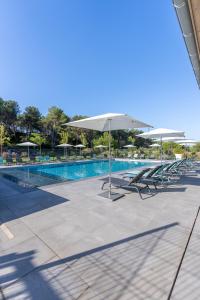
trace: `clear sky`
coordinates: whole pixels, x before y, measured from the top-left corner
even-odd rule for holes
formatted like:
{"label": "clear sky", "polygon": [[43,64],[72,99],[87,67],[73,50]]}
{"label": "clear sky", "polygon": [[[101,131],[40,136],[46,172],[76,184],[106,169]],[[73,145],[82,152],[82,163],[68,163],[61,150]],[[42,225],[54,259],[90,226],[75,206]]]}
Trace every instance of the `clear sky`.
{"label": "clear sky", "polygon": [[0,96],[5,99],[17,100],[22,108],[31,105],[37,106],[44,115],[50,106],[56,105],[61,107],[68,115],[81,114],[92,116],[98,114],[109,112],[127,113],[156,127],[163,127],[177,129],[186,131],[188,138],[200,138],[199,118],[200,110],[200,95],[184,43],[174,9],[172,5],[172,0],[148,0],[142,1],[130,0],[0,0]]}

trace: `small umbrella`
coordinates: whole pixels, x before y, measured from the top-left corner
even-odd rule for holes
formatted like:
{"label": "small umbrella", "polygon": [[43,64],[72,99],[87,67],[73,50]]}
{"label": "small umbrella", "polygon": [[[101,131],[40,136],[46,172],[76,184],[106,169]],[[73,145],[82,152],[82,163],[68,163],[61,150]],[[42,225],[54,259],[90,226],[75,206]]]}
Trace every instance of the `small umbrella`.
{"label": "small umbrella", "polygon": [[98,145],[96,146],[94,147],[96,148],[100,148],[98,149],[103,148],[107,148],[109,146],[102,145]]}
{"label": "small umbrella", "polygon": [[25,142],[17,144],[17,146],[26,147],[28,147],[28,158],[30,158],[29,151],[29,147],[34,147],[39,145],[29,142]]}
{"label": "small umbrella", "polygon": [[159,144],[155,143],[149,146],[153,148],[154,148],[162,146]]}
{"label": "small umbrella", "polygon": [[125,148],[133,148],[137,147],[131,144],[123,146]]}
{"label": "small umbrella", "polygon": [[110,199],[115,200],[123,196],[124,195],[116,194],[111,194],[111,172],[112,174],[111,165],[111,131],[114,130],[120,130],[127,129],[140,128],[151,127],[151,126],[135,119],[125,114],[109,113],[101,115],[100,115],[80,120],[67,123],[64,125],[70,126],[100,131],[102,132],[107,131],[109,132],[109,189],[108,193],[101,195],[104,197],[106,197]]}
{"label": "small umbrella", "polygon": [[79,144],[73,147],[78,148],[80,148],[80,156],[81,154],[81,149],[86,147],[82,144]]}
{"label": "small umbrella", "polygon": [[97,149],[101,149],[103,152],[103,149],[108,147],[109,146],[102,145],[98,145],[94,147]]}
{"label": "small umbrella", "polygon": [[66,148],[71,147],[73,146],[71,144],[63,143],[65,144],[60,144],[56,146],[62,148],[63,148],[64,152],[64,156],[66,156],[66,150],[65,152]]}
{"label": "small umbrella", "polygon": [[73,147],[77,148],[82,148],[86,147],[82,144],[79,144]]}
{"label": "small umbrella", "polygon": [[184,137],[184,132],[182,131],[172,130],[174,129],[157,128],[159,129],[154,129],[148,132],[147,132],[137,135],[139,137],[151,139],[159,139],[161,143],[160,152],[161,160],[161,164],[162,162],[162,151],[163,153],[162,146],[163,138],[170,137]]}

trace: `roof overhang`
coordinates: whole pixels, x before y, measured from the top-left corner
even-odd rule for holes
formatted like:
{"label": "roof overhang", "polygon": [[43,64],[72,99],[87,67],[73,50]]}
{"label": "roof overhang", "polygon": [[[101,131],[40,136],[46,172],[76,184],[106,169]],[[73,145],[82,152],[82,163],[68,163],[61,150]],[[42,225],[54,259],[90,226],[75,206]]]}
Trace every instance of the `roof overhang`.
{"label": "roof overhang", "polygon": [[200,1],[198,0],[173,0],[173,4],[175,8],[180,25],[190,59],[195,75],[199,87],[200,89]]}

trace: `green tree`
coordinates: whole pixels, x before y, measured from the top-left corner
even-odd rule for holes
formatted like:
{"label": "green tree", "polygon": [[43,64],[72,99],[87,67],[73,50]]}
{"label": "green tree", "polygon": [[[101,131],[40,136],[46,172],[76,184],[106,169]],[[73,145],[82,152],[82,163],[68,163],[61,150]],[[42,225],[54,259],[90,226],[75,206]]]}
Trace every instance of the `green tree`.
{"label": "green tree", "polygon": [[27,107],[26,107],[24,112],[20,117],[20,123],[21,127],[25,129],[27,136],[29,136],[32,132],[37,131],[39,131],[41,128],[41,113],[40,113],[38,108],[33,106],[29,106]]}
{"label": "green tree", "polygon": [[87,116],[81,115],[74,115],[71,119],[72,121],[76,121],[82,119],[89,118]]}
{"label": "green tree", "polygon": [[200,152],[200,142],[199,142],[193,146],[192,149],[194,152]]}
{"label": "green tree", "polygon": [[128,137],[129,135],[128,130],[115,130],[117,131],[113,131],[112,134],[113,137],[115,141],[115,145],[118,149],[119,148],[125,145],[126,143],[127,145]]}
{"label": "green tree", "polygon": [[69,132],[65,131],[67,130],[63,131],[63,130],[59,133],[60,137],[60,143],[63,144],[68,144],[69,140]]}
{"label": "green tree", "polygon": [[87,138],[86,139],[86,134],[83,132],[81,132],[80,136],[80,140],[83,145],[86,146],[88,145]]}
{"label": "green tree", "polygon": [[[100,137],[94,139],[93,142],[94,146],[103,145],[108,147],[109,143],[109,134],[108,132],[104,132]],[[113,138],[111,134],[111,146],[114,146],[115,144],[114,138]]]}
{"label": "green tree", "polygon": [[43,121],[43,123],[51,138],[51,144],[52,148],[54,147],[56,142],[58,138],[59,133],[62,131],[62,125],[65,123],[69,122],[70,119],[69,118],[63,111],[63,110],[55,106],[49,108],[48,113],[46,117]]}
{"label": "green tree", "polygon": [[183,154],[184,152],[183,146],[178,144],[174,143],[173,148],[173,153],[176,154]]}
{"label": "green tree", "polygon": [[0,122],[6,126],[6,129],[9,134],[9,135],[13,135],[15,137],[16,132],[18,124],[18,116],[20,111],[18,103],[16,101],[10,100],[6,101],[1,98],[0,99]]}
{"label": "green tree", "polygon": [[177,145],[173,142],[164,142],[162,145],[163,153],[167,154],[168,155],[173,155],[173,150],[176,146]]}
{"label": "green tree", "polygon": [[5,126],[2,124],[0,124],[0,152],[2,157],[3,147],[3,145],[9,142],[10,139],[9,138],[7,134]]}
{"label": "green tree", "polygon": [[128,140],[131,144],[134,144],[135,140],[136,140],[135,137],[131,136],[130,137],[129,135]]}
{"label": "green tree", "polygon": [[36,144],[40,147],[40,154],[41,156],[42,145],[46,143],[46,138],[40,134],[38,133],[32,133],[30,137],[30,141],[31,141]]}
{"label": "green tree", "polygon": [[0,96],[0,122],[4,121],[2,120],[3,116],[3,106],[4,102],[2,98]]}

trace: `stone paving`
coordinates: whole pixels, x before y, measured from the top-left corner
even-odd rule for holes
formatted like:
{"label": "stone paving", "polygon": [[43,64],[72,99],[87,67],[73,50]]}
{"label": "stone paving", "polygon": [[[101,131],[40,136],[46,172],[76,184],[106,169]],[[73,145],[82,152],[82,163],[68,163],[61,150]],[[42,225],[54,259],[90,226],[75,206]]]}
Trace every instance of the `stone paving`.
{"label": "stone paving", "polygon": [[[47,299],[112,300],[119,300],[148,299],[157,300],[168,299],[169,294],[200,204],[200,175],[185,176],[177,183],[166,188],[159,188],[158,192],[151,195],[145,193],[142,200],[136,192],[128,190],[118,190],[125,193],[125,197],[114,202],[98,196],[102,182],[99,177],[76,182],[45,186],[31,191],[17,188],[15,184],[4,179],[0,181],[0,231],[0,282],[2,299],[26,299],[43,300]],[[200,217],[198,217],[170,299],[176,300],[183,299],[200,299],[200,291],[199,287],[200,273]],[[8,236],[9,231],[13,236]]]}

